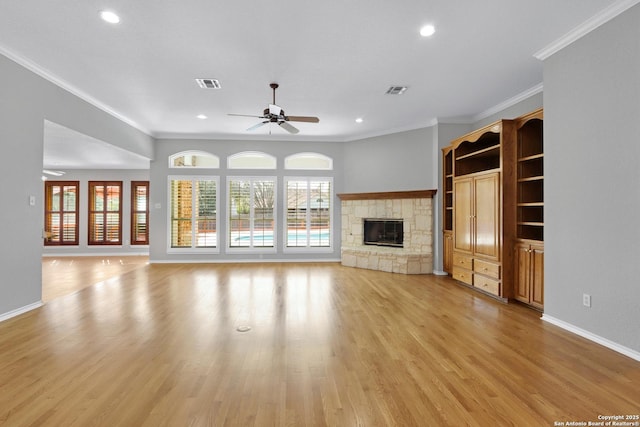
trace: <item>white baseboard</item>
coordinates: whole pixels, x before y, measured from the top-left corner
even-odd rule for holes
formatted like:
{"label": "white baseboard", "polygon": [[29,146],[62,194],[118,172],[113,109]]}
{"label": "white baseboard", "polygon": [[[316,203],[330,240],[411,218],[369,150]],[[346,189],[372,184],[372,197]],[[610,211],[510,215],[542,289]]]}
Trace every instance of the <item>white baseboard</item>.
{"label": "white baseboard", "polygon": [[117,253],[99,252],[92,253],[82,252],[73,253],[69,252],[61,252],[57,253],[51,252],[46,252],[42,253],[42,258],[52,257],[56,257],[60,258],[67,257],[114,257],[137,256],[149,256],[149,251],[143,252],[121,252]]}
{"label": "white baseboard", "polygon": [[439,270],[433,270],[433,274],[435,275],[442,276],[447,276],[448,274],[447,272]]}
{"label": "white baseboard", "polygon": [[590,340],[611,349],[640,362],[640,352],[636,351],[604,338],[566,322],[545,314],[542,315],[542,320],[555,325],[561,328]]}
{"label": "white baseboard", "polygon": [[8,312],[3,314],[0,314],[0,322],[7,320],[14,317],[43,306],[43,302],[39,300],[39,302],[31,304],[28,305]]}
{"label": "white baseboard", "polygon": [[186,264],[193,263],[227,264],[240,263],[332,263],[341,262],[341,259],[336,259],[208,259],[204,260],[192,259],[187,260],[183,259],[178,259],[160,260],[150,259],[149,264],[164,264],[168,263],[171,264],[182,263]]}

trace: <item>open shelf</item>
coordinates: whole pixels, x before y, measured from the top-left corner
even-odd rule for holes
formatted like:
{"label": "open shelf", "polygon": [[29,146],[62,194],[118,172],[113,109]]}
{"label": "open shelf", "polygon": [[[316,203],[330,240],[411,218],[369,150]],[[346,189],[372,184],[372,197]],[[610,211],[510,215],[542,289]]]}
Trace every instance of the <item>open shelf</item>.
{"label": "open shelf", "polygon": [[544,229],[543,225],[518,224],[517,229],[518,238],[521,239],[540,241],[544,241]]}
{"label": "open shelf", "polygon": [[500,138],[500,134],[492,132],[486,132],[479,137],[476,141],[464,141],[457,146],[455,150],[455,164],[454,166],[455,176],[459,176],[496,169],[500,169],[500,159],[501,153]]}
{"label": "open shelf", "polygon": [[517,130],[517,148],[516,152],[517,162],[517,223],[516,237],[520,239],[543,241],[544,221],[544,163],[543,140],[543,122],[541,118],[527,118]]}
{"label": "open shelf", "polygon": [[443,230],[450,231],[453,229],[453,183],[454,173],[453,150],[444,151],[443,164],[443,171],[444,175],[443,180],[444,189],[443,200]]}

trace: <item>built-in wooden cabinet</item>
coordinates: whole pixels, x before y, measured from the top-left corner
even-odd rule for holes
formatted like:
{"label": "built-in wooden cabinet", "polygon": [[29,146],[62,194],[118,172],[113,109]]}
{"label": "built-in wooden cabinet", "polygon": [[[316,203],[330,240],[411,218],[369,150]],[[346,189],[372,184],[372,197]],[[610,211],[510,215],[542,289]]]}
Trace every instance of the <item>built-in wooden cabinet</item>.
{"label": "built-in wooden cabinet", "polygon": [[[445,193],[447,189],[447,175],[451,178],[452,191],[451,214],[451,230],[444,229],[445,233],[450,233],[453,245],[451,256],[451,273],[454,278],[468,285],[503,299],[512,298],[512,263],[513,255],[511,250],[505,251],[505,242],[514,240],[515,214],[511,208],[515,203],[514,162],[507,160],[514,158],[515,122],[511,120],[501,120],[455,140],[443,152]],[[449,207],[445,201],[445,210]],[[448,222],[445,216],[445,227]]]}
{"label": "built-in wooden cabinet", "polygon": [[528,243],[520,241],[515,244],[515,282],[514,297],[518,300],[536,308],[542,310],[544,305],[544,245],[535,243]]}
{"label": "built-in wooden cabinet", "polygon": [[542,311],[544,302],[544,154],[543,145],[543,111],[541,109],[516,119],[516,162],[517,166],[516,183],[516,233],[514,246],[515,250],[514,293],[513,297]]}
{"label": "built-in wooden cabinet", "polygon": [[443,267],[444,271],[450,274],[452,273],[453,261],[453,232],[450,230],[445,230],[443,234]]}
{"label": "built-in wooden cabinet", "polygon": [[541,109],[513,120],[502,120],[458,138],[443,150],[443,208],[444,268],[454,279],[503,300],[516,299],[542,311],[544,296],[544,187],[543,114]]}

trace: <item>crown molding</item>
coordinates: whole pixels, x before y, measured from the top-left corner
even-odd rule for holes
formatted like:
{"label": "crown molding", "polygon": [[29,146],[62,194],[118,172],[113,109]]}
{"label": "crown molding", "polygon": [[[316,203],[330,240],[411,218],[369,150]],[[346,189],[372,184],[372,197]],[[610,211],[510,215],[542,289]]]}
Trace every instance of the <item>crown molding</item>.
{"label": "crown molding", "polygon": [[101,102],[62,79],[31,61],[7,49],[0,45],[0,53],[19,65],[79,98],[119,120],[152,137],[154,136],[149,130],[144,128],[134,121],[116,111],[107,105]]}
{"label": "crown molding", "polygon": [[620,0],[609,6],[560,38],[534,54],[533,56],[540,60],[544,60],[599,27],[627,10],[640,2],[640,0]]}
{"label": "crown molding", "polygon": [[527,99],[532,96],[543,91],[543,83],[539,83],[539,84],[529,89],[524,91],[519,94],[500,103],[480,113],[473,117],[473,122],[476,122],[486,118],[492,115],[500,112]]}

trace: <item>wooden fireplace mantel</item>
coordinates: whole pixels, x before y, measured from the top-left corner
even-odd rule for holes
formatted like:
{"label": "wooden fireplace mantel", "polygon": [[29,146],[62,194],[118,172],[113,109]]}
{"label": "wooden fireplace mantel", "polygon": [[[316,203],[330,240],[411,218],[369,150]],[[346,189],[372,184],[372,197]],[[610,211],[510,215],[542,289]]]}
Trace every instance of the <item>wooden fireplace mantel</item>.
{"label": "wooden fireplace mantel", "polygon": [[342,193],[336,195],[342,200],[362,200],[397,199],[433,198],[437,191],[435,188],[430,190],[419,190],[403,191],[381,192],[359,193]]}

